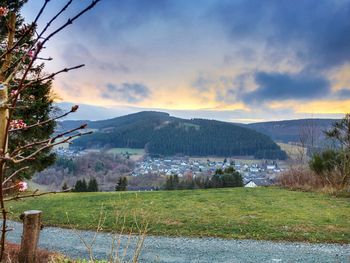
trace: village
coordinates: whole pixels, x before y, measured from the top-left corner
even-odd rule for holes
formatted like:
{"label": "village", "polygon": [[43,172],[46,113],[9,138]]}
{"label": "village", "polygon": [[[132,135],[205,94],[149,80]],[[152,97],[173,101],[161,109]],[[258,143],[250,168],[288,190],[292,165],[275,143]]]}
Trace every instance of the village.
{"label": "village", "polygon": [[[143,176],[147,174],[155,174],[163,176],[177,175],[181,178],[182,177],[211,176],[214,174],[217,169],[224,169],[231,166],[242,175],[244,183],[247,187],[264,186],[273,185],[276,181],[277,176],[284,170],[286,169],[284,162],[280,162],[268,160],[248,159],[242,159],[226,158],[220,159],[216,157],[198,158],[172,156],[157,158],[146,155],[135,160],[135,167],[129,175],[136,177]],[[76,158],[89,153],[89,150],[80,151],[64,148],[56,148],[55,151],[57,155],[72,158]],[[124,154],[124,158],[129,158],[129,154]]]}
{"label": "village", "polygon": [[136,166],[131,175],[134,176],[142,176],[146,174],[156,174],[168,176],[177,174],[180,177],[189,176],[194,178],[199,175],[210,176],[214,174],[217,169],[224,169],[231,166],[235,168],[235,170],[241,173],[244,181],[244,184],[251,187],[258,186],[267,186],[275,183],[277,175],[283,171],[283,170],[276,161],[251,160],[247,161],[246,160],[224,159],[221,161],[202,158],[197,159],[186,157],[177,157],[159,158],[145,157],[144,160],[137,162]]}

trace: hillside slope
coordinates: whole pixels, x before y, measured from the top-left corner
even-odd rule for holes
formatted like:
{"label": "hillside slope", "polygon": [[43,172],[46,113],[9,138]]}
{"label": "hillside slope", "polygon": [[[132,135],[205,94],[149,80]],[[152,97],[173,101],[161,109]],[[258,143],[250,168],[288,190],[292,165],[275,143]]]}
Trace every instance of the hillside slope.
{"label": "hillside slope", "polygon": [[[93,121],[89,122],[89,128],[97,130],[94,134],[74,140],[73,147],[88,148],[112,148],[116,147],[141,148],[145,148],[150,154],[159,155],[170,155],[179,154],[197,156],[206,156],[210,155],[223,156],[251,155],[257,158],[280,159],[285,159],[286,155],[277,144],[272,141],[269,137],[253,130],[229,123],[211,120],[196,119],[188,120],[173,117],[166,113],[160,112],[141,112],[103,121]],[[72,125],[72,122],[64,123],[59,124],[63,130],[67,125]]]}
{"label": "hillside slope", "polygon": [[267,122],[255,123],[248,124],[244,126],[255,130],[256,131],[264,134],[269,136],[275,141],[286,142],[284,143],[293,142],[300,142],[300,136],[306,133],[313,136],[315,141],[321,143],[324,139],[324,131],[329,129],[336,120],[337,119],[299,119],[297,120],[288,120]]}

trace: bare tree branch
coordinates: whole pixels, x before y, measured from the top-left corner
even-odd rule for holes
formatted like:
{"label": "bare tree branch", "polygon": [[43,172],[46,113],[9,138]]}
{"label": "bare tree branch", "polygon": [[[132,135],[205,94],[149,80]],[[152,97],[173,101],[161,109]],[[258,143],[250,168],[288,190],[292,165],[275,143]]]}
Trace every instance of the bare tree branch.
{"label": "bare tree branch", "polygon": [[85,9],[81,10],[78,14],[73,17],[68,19],[66,23],[65,23],[60,27],[47,36],[43,41],[43,45],[48,41],[55,35],[61,31],[66,27],[73,23],[73,22],[85,13],[94,7],[97,3],[101,1],[102,0],[92,0],[92,1]]}
{"label": "bare tree branch", "polygon": [[56,120],[64,117],[72,113],[77,111],[78,107],[78,105],[76,105],[72,107],[70,111],[56,117],[49,119],[45,121],[40,122],[30,125],[26,126],[22,128],[18,128],[9,130],[9,132],[21,131],[22,130],[27,130],[34,127],[41,126],[45,125],[46,124]]}
{"label": "bare tree branch", "polygon": [[56,140],[74,132],[78,130],[85,129],[87,125],[85,124],[82,125],[78,127],[62,133],[55,136],[55,137],[40,141],[30,143],[26,145],[19,147],[16,148],[11,154],[12,158],[14,158],[17,156],[16,154],[25,149],[32,148],[32,147],[44,144],[51,143],[55,142]]}
{"label": "bare tree branch", "polygon": [[31,160],[34,157],[39,153],[46,149],[51,148],[57,145],[69,142],[71,140],[74,138],[79,137],[85,135],[92,134],[92,132],[87,132],[85,133],[80,133],[73,135],[70,136],[65,139],[55,143],[48,143],[47,145],[43,146],[35,151],[29,155],[24,157],[19,157],[19,159],[15,159],[17,156],[16,157],[8,159],[10,160],[14,163],[20,163],[27,160]]}
{"label": "bare tree branch", "polygon": [[37,188],[32,194],[26,195],[19,195],[19,194],[13,197],[8,198],[4,199],[4,202],[7,202],[13,200],[18,200],[33,197],[33,198],[36,197],[51,194],[56,194],[69,192],[73,189],[69,189],[60,191],[54,191],[48,192],[38,193],[39,190]]}
{"label": "bare tree branch", "polygon": [[24,166],[26,167],[23,167],[17,170],[8,177],[3,181],[2,185],[4,185],[14,177],[18,174],[24,170],[29,169],[27,168],[31,168],[28,166]]}

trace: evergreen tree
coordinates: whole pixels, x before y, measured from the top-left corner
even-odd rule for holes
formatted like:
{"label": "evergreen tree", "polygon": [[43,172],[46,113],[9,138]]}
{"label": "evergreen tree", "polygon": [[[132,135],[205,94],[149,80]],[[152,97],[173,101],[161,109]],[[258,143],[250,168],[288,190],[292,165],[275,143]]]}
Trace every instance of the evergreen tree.
{"label": "evergreen tree", "polygon": [[126,191],[127,189],[127,178],[125,177],[120,177],[118,180],[117,184],[115,188],[116,191]]}
{"label": "evergreen tree", "polygon": [[82,192],[82,181],[81,180],[77,180],[74,187],[74,192]]}
{"label": "evergreen tree", "polygon": [[173,177],[173,188],[176,189],[178,188],[179,184],[179,178],[177,174],[174,174]]}
{"label": "evergreen tree", "polygon": [[88,184],[87,191],[90,192],[98,192],[98,185],[97,181],[94,177],[90,179]]}
{"label": "evergreen tree", "polygon": [[87,184],[85,180],[85,179],[81,180],[77,180],[77,181],[74,187],[74,192],[87,192]]}
{"label": "evergreen tree", "polygon": [[81,187],[82,185],[82,191],[80,192],[87,192],[87,184],[85,179],[85,177],[82,181]]}
{"label": "evergreen tree", "polygon": [[69,189],[69,188],[66,182],[64,182],[62,186],[62,191],[65,191]]}
{"label": "evergreen tree", "polygon": [[173,176],[171,174],[170,176],[166,178],[165,190],[174,190]]}
{"label": "evergreen tree", "polygon": [[[46,82],[36,82],[28,87],[21,95],[22,107],[18,107],[13,113],[13,119],[19,119],[24,120],[27,125],[29,125],[48,120],[52,116],[54,108],[53,104],[52,87],[51,81]],[[9,138],[9,150],[12,151],[19,145],[24,145],[31,141],[38,141],[50,138],[54,130],[56,123],[53,121],[45,124],[45,129],[39,126],[26,130],[18,131]],[[50,148],[37,154],[35,159],[29,160],[16,165],[10,163],[10,166],[7,173],[12,173],[22,167],[28,166],[29,168],[19,174],[23,177],[30,178],[35,172],[40,171],[53,164],[55,160],[55,154],[50,151]],[[23,19],[19,13],[20,9],[27,0],[15,0],[11,1],[5,0],[0,0],[0,6],[6,6],[16,13],[16,38],[19,39],[25,30]],[[32,67],[30,77],[42,75],[44,67],[43,63]],[[5,23],[1,21],[0,26],[0,42],[2,42],[6,36],[8,30]],[[30,44],[33,41],[34,31],[25,36],[21,42]],[[19,51],[12,54],[14,55],[13,59],[14,61],[23,56],[23,52]],[[17,79],[14,79],[13,83],[10,82],[9,92],[14,91]],[[34,147],[23,152],[23,155],[28,155],[37,149]],[[0,55],[5,51],[0,45]],[[24,64],[29,63],[29,60],[24,62]]]}

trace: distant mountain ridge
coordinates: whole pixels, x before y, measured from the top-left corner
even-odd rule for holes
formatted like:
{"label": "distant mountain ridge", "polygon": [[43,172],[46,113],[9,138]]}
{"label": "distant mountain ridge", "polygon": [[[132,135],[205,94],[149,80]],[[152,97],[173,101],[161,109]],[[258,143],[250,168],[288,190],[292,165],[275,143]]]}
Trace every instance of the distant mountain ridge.
{"label": "distant mountain ridge", "polygon": [[[276,159],[285,159],[286,155],[275,142],[272,141],[268,136],[251,129],[230,123],[212,120],[198,119],[182,119],[171,116],[167,113],[151,111],[144,111],[137,113],[123,116],[111,119],[99,121],[87,121],[89,128],[95,130],[94,134],[74,140],[73,147],[88,148],[119,148],[123,147],[134,148],[145,148],[148,153],[158,155],[171,155],[180,154],[194,156],[228,156],[249,155],[257,158]],[[70,129],[84,122],[85,121],[64,121],[59,123],[59,129]]]}
{"label": "distant mountain ridge", "polygon": [[255,123],[247,124],[243,124],[243,127],[248,127],[266,135],[270,136],[274,141],[285,142],[283,143],[293,142],[300,143],[300,136],[308,130],[309,133],[312,132],[315,139],[320,141],[324,139],[324,131],[328,130],[337,119],[298,119],[296,120],[292,120],[274,121]]}

